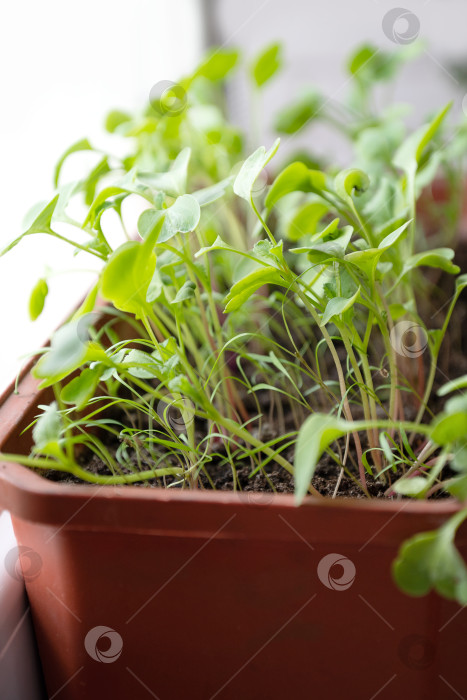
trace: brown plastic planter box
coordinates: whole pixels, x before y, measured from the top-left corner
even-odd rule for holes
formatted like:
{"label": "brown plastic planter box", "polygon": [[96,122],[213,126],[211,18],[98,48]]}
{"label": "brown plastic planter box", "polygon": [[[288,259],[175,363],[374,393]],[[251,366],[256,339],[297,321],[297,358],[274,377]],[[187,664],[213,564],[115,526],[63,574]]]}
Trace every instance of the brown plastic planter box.
{"label": "brown plastic planter box", "polygon": [[[169,491],[150,488],[76,486],[53,483],[16,464],[0,464],[0,504],[10,510],[22,555],[23,570],[50,699],[57,700],[155,698],[162,700],[204,700],[344,698],[390,700],[398,697],[422,700],[467,696],[467,675],[464,664],[467,612],[435,595],[413,600],[398,591],[391,578],[390,567],[401,542],[414,533],[438,527],[457,507],[451,500],[434,503],[309,499],[298,509],[289,495],[244,495],[222,492]],[[30,437],[19,435],[49,396],[36,392],[37,382],[26,373],[17,395],[5,393],[0,410],[0,445],[4,451],[28,451]],[[467,556],[467,530],[459,531],[459,548]]]}

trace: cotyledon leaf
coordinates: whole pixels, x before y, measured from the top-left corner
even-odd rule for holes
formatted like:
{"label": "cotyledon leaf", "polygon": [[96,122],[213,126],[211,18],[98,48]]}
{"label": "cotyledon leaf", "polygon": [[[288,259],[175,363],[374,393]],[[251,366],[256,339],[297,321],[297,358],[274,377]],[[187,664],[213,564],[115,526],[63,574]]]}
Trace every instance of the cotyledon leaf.
{"label": "cotyledon leaf", "polygon": [[252,194],[253,185],[261,172],[278,150],[280,142],[277,138],[270,150],[268,151],[262,146],[259,148],[245,160],[234,182],[234,191],[237,195],[250,202]]}
{"label": "cotyledon leaf", "polygon": [[360,286],[352,297],[348,298],[342,297],[334,297],[327,303],[326,308],[322,316],[321,320],[324,326],[334,317],[342,315],[356,303],[360,293]]}
{"label": "cotyledon leaf", "polygon": [[193,195],[186,194],[177,198],[171,206],[165,209],[148,209],[143,212],[139,218],[138,223],[138,230],[141,236],[145,239],[158,226],[161,219],[165,219],[157,239],[157,243],[167,242],[178,233],[187,233],[195,229],[199,222],[201,214],[199,203]]}

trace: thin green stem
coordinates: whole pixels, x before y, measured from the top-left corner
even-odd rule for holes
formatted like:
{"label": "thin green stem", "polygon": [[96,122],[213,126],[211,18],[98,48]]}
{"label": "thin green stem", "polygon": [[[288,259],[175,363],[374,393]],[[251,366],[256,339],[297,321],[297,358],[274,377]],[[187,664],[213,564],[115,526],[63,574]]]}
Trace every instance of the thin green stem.
{"label": "thin green stem", "polygon": [[66,462],[58,463],[54,460],[41,458],[27,457],[23,455],[15,454],[0,453],[0,460],[6,462],[19,464],[29,467],[49,470],[52,469],[72,474],[83,481],[101,485],[120,485],[134,483],[164,476],[178,476],[182,475],[181,469],[173,468],[154,469],[122,476],[105,476],[93,474],[81,468],[78,464]]}

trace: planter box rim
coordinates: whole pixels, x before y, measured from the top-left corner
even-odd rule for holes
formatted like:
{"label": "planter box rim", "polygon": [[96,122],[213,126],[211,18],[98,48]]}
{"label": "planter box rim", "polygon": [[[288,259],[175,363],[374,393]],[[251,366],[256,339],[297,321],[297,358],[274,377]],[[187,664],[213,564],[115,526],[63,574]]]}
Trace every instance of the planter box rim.
{"label": "planter box rim", "polygon": [[[297,537],[310,544],[318,540],[340,547],[346,546],[365,547],[378,535],[379,545],[392,546],[417,531],[436,529],[460,508],[452,498],[431,503],[407,500],[403,501],[317,498],[309,496],[300,507],[295,507],[293,494],[239,493],[224,491],[197,491],[129,486],[100,486],[65,484],[50,481],[23,466],[11,463],[0,463],[0,503],[9,509],[14,517],[43,526],[51,537],[71,531],[90,531],[128,535],[132,533],[194,539],[218,539],[296,542]],[[467,526],[458,532],[458,542],[467,542]]]}
{"label": "planter box rim", "polygon": [[[178,502],[231,504],[241,507],[252,505],[264,507],[274,503],[278,506],[296,508],[293,494],[263,492],[198,489],[176,489],[157,487],[144,487],[132,485],[103,485],[64,483],[49,480],[27,467],[12,463],[0,462],[0,475],[10,483],[14,489],[33,495],[64,499],[72,499],[92,496],[92,500],[106,501],[110,499],[127,500],[130,495],[132,500],[162,502]],[[305,508],[310,506],[334,509],[397,512],[401,509],[401,504],[405,504],[403,510],[407,512],[418,513],[430,510],[434,513],[449,514],[456,512],[460,506],[454,498],[448,497],[436,500],[426,501],[411,499],[402,500],[377,498],[372,499],[343,497],[333,498],[326,496],[320,498],[309,495],[298,508]]]}

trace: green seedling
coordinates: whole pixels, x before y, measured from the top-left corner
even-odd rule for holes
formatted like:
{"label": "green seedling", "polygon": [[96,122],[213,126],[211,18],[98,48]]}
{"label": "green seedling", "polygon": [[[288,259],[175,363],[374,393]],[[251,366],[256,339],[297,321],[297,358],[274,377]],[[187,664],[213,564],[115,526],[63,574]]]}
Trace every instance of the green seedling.
{"label": "green seedling", "polygon": [[[286,140],[322,119],[349,137],[356,155],[352,167],[340,168],[320,162],[311,152],[280,165],[280,140],[246,149],[244,136],[225,118],[223,85],[239,63],[236,50],[215,49],[191,74],[136,116],[116,109],[106,118],[107,131],[127,144],[128,154],[121,159],[84,139],[71,146],[60,159],[55,172],[56,196],[31,210],[23,232],[2,253],[38,234],[47,234],[100,261],[96,281],[84,302],[41,353],[33,372],[43,387],[53,386],[55,402],[42,408],[33,425],[34,446],[30,455],[1,455],[35,469],[61,471],[93,484],[133,484],[155,479],[167,487],[198,488],[211,480],[210,465],[215,462],[231,473],[234,490],[242,490],[238,470],[247,466],[252,477],[276,465],[294,476],[297,506],[309,493],[320,499],[313,480],[323,454],[360,487],[363,498],[369,496],[369,484],[378,481],[389,498],[428,498],[442,489],[462,503],[467,499],[467,379],[455,379],[440,390],[440,398],[449,396],[440,412],[432,409],[440,354],[451,334],[453,313],[467,280],[453,260],[452,240],[459,214],[465,127],[450,131],[447,105],[411,134],[393,112],[374,113],[371,108],[374,87],[392,78],[413,52],[403,50],[391,56],[364,45],[350,57],[351,94],[346,105],[336,106],[311,86],[296,101],[283,106],[270,124]],[[464,604],[467,600],[465,566],[454,545],[454,535],[466,512],[462,510],[437,532],[423,533],[403,545],[393,571],[397,583],[410,594],[423,595],[432,588]],[[272,44],[247,64],[258,134],[261,96],[284,62],[279,44]],[[430,238],[419,210],[427,187],[441,171],[450,184],[451,198],[445,206],[447,225]],[[81,150],[95,155],[95,165],[78,182],[62,182],[65,162]],[[31,292],[30,317],[37,319],[47,303],[48,283],[43,276]],[[83,448],[97,455],[107,470],[97,475],[81,463]],[[439,299],[436,283],[442,274],[453,281],[450,297]],[[128,199],[138,200],[142,212],[136,221],[127,221]],[[110,451],[106,434],[119,446]],[[121,241],[109,233],[120,227]],[[275,425],[273,436],[264,427]]]}

